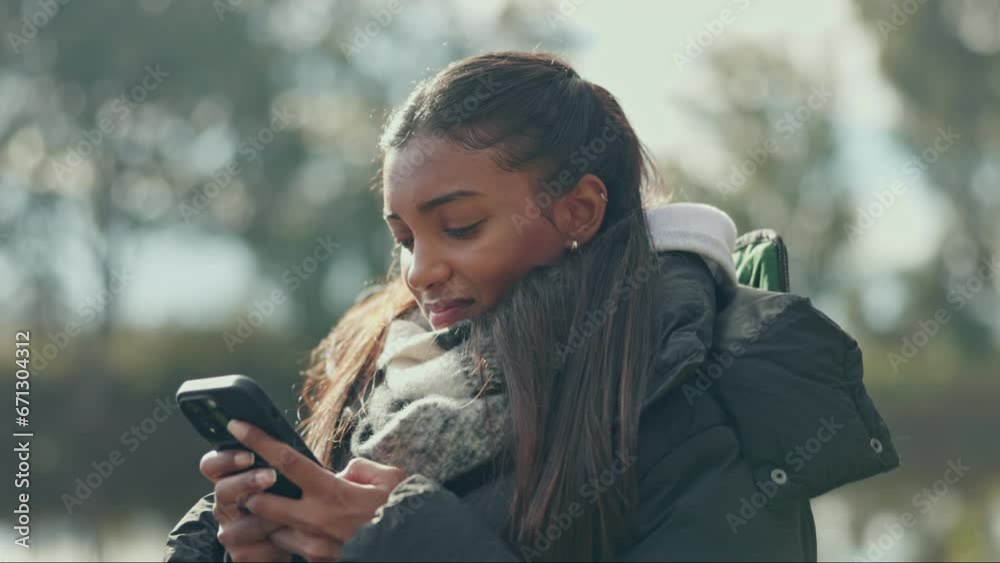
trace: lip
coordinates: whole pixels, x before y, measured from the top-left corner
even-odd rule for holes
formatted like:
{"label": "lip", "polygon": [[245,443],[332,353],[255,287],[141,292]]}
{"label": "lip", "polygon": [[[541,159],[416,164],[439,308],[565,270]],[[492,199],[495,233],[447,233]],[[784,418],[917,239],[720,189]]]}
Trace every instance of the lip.
{"label": "lip", "polygon": [[428,312],[430,323],[436,328],[443,328],[465,317],[474,301],[470,299],[461,299],[457,300],[449,300],[437,301],[426,305],[425,307]]}

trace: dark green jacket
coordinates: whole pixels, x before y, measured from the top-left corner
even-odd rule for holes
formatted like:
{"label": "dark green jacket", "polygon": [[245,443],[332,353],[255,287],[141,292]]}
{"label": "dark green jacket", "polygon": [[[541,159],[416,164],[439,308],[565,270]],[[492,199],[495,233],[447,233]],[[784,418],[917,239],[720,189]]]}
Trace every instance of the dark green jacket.
{"label": "dark green jacket", "polygon": [[[635,515],[636,539],[619,550],[621,560],[816,560],[816,534],[809,499],[846,484],[896,468],[899,462],[889,432],[862,384],[862,355],[857,343],[804,297],[717,282],[701,257],[683,252],[663,252],[662,344],[640,423],[638,470],[641,502]],[[361,529],[343,548],[343,560],[522,561],[545,549],[547,538],[536,538],[527,546],[509,546],[498,534],[508,510],[512,482],[508,476],[478,482],[460,479],[443,485],[414,474],[396,488],[378,517]],[[224,550],[215,540],[210,494],[197,503],[170,534],[165,555],[166,561],[220,561]],[[591,496],[582,491],[581,503]]]}

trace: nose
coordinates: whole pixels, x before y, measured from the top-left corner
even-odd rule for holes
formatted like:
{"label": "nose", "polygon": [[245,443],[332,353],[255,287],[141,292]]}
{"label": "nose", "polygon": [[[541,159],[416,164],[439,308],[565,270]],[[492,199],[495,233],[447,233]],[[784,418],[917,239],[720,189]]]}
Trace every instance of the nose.
{"label": "nose", "polygon": [[451,274],[451,270],[446,260],[430,245],[420,245],[415,243],[408,262],[404,261],[403,266],[406,270],[403,275],[412,290],[423,292],[433,285],[446,282]]}

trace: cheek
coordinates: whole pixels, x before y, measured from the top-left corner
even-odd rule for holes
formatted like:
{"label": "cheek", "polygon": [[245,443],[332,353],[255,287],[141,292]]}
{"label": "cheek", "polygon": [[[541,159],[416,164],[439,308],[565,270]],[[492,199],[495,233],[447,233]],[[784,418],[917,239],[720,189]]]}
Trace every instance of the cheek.
{"label": "cheek", "polygon": [[475,285],[475,292],[485,308],[491,308],[520,277],[536,266],[547,264],[558,258],[563,252],[561,241],[554,236],[551,228],[545,229],[546,224],[522,224],[520,233],[512,222],[495,232],[488,244],[480,248],[474,265],[470,263],[463,276]]}
{"label": "cheek", "polygon": [[527,222],[520,222],[515,225],[511,220],[509,236],[511,252],[515,258],[523,263],[522,274],[533,267],[550,263],[561,257],[565,249],[561,238],[553,226],[542,218],[538,218]]}

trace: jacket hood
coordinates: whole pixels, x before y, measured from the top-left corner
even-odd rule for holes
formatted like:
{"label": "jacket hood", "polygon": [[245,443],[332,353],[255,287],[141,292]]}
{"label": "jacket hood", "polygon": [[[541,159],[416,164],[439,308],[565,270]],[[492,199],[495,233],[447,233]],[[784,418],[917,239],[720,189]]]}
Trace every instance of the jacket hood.
{"label": "jacket hood", "polygon": [[735,223],[724,211],[710,205],[691,203],[675,203],[647,209],[646,214],[654,247],[659,252],[661,278],[662,310],[658,316],[663,324],[660,330],[662,337],[655,364],[657,377],[651,386],[647,405],[685,380],[703,363],[712,344],[716,309],[716,288],[735,288],[737,278],[732,255],[737,232]]}
{"label": "jacket hood", "polygon": [[713,206],[695,203],[674,203],[646,209],[645,211],[654,247],[659,251],[683,251],[695,254],[702,258],[720,283],[727,282],[735,284],[737,279],[733,257],[733,253],[737,232],[736,225],[728,214]]}

